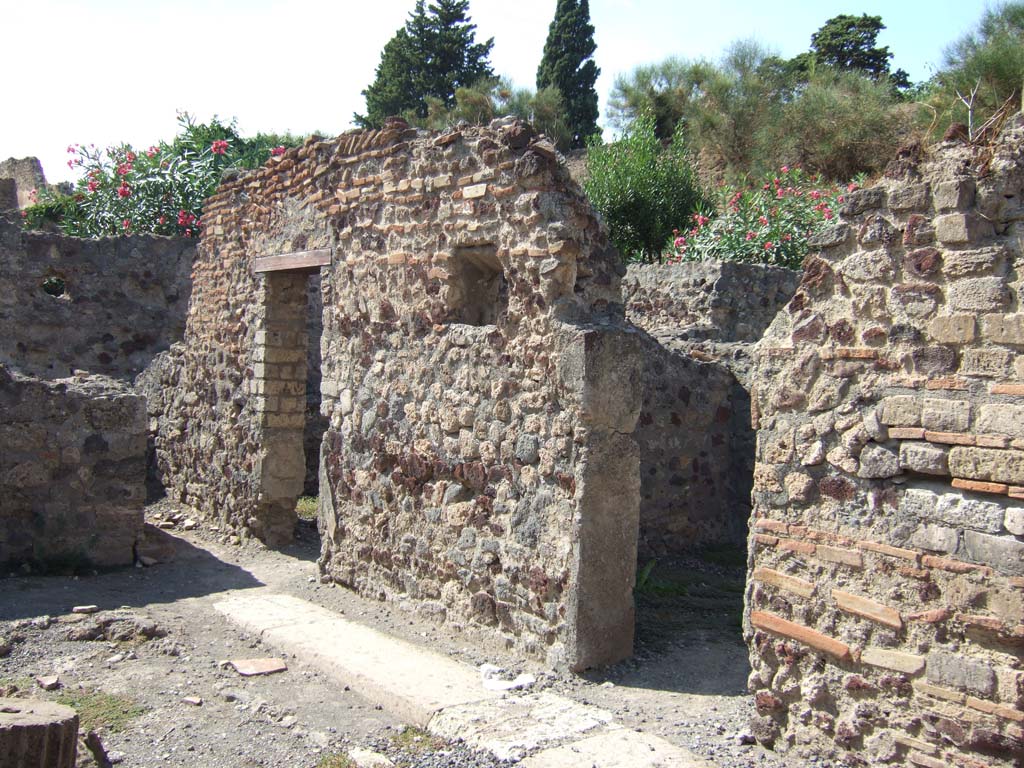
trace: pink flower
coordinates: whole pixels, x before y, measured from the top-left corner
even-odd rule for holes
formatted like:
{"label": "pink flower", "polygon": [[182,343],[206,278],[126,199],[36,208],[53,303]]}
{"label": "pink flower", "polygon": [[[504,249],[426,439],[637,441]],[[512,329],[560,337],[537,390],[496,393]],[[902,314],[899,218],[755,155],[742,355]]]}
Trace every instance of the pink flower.
{"label": "pink flower", "polygon": [[759,222],[762,226],[766,226],[768,223],[768,219],[764,216],[760,216],[759,218]]}
{"label": "pink flower", "polygon": [[774,244],[770,241],[766,241],[764,245],[764,248],[767,252],[767,250],[771,250],[774,246]]}
{"label": "pink flower", "polygon": [[162,215],[158,218],[158,224],[162,225],[166,224],[167,221],[166,216]]}
{"label": "pink flower", "polygon": [[137,156],[134,152],[128,151],[126,154],[126,160],[129,164],[133,163]]}
{"label": "pink flower", "polygon": [[841,203],[845,202],[845,197],[841,195],[839,197],[838,195],[837,201]]}
{"label": "pink flower", "polygon": [[270,152],[271,156],[280,156],[286,153],[286,147],[282,146],[278,146],[271,149]]}
{"label": "pink flower", "polygon": [[785,173],[783,174],[789,173],[790,169],[788,165],[783,165],[780,169],[781,173]]}
{"label": "pink flower", "polygon": [[179,211],[177,222],[180,226],[191,226],[196,221],[196,217],[183,209]]}
{"label": "pink flower", "polygon": [[213,140],[211,147],[211,153],[221,155],[225,154],[229,146],[227,140]]}
{"label": "pink flower", "polygon": [[87,188],[89,192],[94,192],[98,189],[99,185],[96,181],[92,180],[87,183]]}
{"label": "pink flower", "polygon": [[750,231],[748,231],[745,239],[748,241],[753,240],[756,236],[754,232]]}
{"label": "pink flower", "polygon": [[681,248],[685,246],[686,242],[686,238],[681,236],[675,238],[674,243],[675,248]]}
{"label": "pink flower", "polygon": [[847,191],[850,192],[856,191],[860,187],[854,182],[850,182],[847,187]]}
{"label": "pink flower", "polygon": [[128,198],[131,194],[131,190],[126,183],[122,182],[121,186],[117,189],[117,193],[119,197],[124,198]]}
{"label": "pink flower", "polygon": [[152,158],[158,154],[158,147],[154,145],[148,148],[146,152],[147,157]]}
{"label": "pink flower", "polygon": [[125,219],[123,220],[122,225],[124,230],[126,231],[130,229],[131,225],[130,219]]}
{"label": "pink flower", "polygon": [[132,171],[133,166],[131,162],[126,162],[119,165],[116,170],[116,173],[121,176],[125,176]]}
{"label": "pink flower", "polygon": [[67,147],[67,153],[73,154],[77,152],[77,146],[79,145],[73,144],[72,144]]}
{"label": "pink flower", "polygon": [[817,201],[821,196],[821,192],[817,190],[812,190],[809,194],[810,195],[811,199]]}

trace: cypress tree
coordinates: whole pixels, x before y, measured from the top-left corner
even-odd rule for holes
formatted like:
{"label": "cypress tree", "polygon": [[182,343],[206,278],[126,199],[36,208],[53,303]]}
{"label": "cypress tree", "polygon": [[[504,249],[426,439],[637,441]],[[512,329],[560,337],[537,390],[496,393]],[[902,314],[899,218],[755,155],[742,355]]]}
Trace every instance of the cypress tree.
{"label": "cypress tree", "polygon": [[494,76],[488,57],[493,46],[493,38],[478,44],[475,38],[476,26],[471,23],[468,13],[469,0],[440,0],[427,6],[424,0],[416,0],[415,6],[403,28],[399,29],[383,50],[374,81],[362,94],[366,99],[366,115],[354,115],[355,121],[363,127],[379,127],[386,117],[412,112],[416,117],[425,118],[428,112],[427,97],[433,97],[442,101],[448,109],[455,105],[455,91]]}
{"label": "cypress tree", "polygon": [[594,28],[590,22],[589,0],[558,0],[554,18],[550,26],[537,75],[537,91],[550,87],[556,88],[562,97],[566,112],[566,122],[572,135],[571,148],[585,147],[588,138],[597,133],[598,101],[595,84],[600,71],[592,58],[596,48],[593,36]]}

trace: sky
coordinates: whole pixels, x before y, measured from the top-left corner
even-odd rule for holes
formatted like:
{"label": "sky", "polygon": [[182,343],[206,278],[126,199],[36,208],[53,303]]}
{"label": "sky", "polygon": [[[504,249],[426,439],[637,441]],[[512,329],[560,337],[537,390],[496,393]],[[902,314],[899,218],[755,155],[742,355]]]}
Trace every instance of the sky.
{"label": "sky", "polygon": [[[269,132],[318,133],[331,137],[352,127],[352,115],[366,106],[361,92],[373,79],[383,46],[408,17],[413,0],[0,0],[5,36],[5,113],[0,120],[0,158],[38,156],[50,181],[69,180],[67,145],[76,142],[104,147],[125,142],[141,148],[176,135],[176,112],[184,110],[204,121],[217,114],[225,123],[235,117],[241,135]],[[855,4],[826,0],[697,2],[693,0],[591,0],[602,122],[615,76],[671,56],[717,59],[730,42],[753,38],[787,58],[809,49],[811,34],[839,13],[880,15],[886,27],[877,42],[893,51],[892,69],[904,68],[914,81],[927,79],[941,63],[944,47],[975,27],[987,4],[982,0],[859,0]],[[470,0],[470,12],[479,40],[495,39],[491,60],[497,74],[509,76],[517,86],[534,88],[536,71],[557,0]]]}

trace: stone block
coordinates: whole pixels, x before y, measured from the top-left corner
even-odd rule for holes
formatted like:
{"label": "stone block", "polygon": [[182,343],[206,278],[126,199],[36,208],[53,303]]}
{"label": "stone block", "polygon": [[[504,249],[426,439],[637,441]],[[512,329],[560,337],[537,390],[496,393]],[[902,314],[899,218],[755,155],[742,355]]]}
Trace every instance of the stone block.
{"label": "stone block", "polygon": [[1007,262],[1007,251],[1003,246],[947,251],[943,254],[943,273],[948,280],[989,274],[999,276],[1005,274]]}
{"label": "stone block", "polygon": [[950,432],[964,432],[969,429],[971,420],[971,405],[969,401],[947,399],[925,398],[923,403],[922,418],[922,425],[927,430]]}
{"label": "stone block", "polygon": [[928,333],[931,338],[939,343],[962,344],[970,343],[975,338],[976,323],[975,316],[966,314],[935,317],[928,324]]}
{"label": "stone block", "polygon": [[922,400],[913,396],[898,395],[884,398],[880,403],[877,411],[880,422],[891,427],[916,427],[921,426]]}
{"label": "stone block", "polygon": [[862,652],[861,661],[871,665],[911,675],[921,672],[925,666],[925,657],[877,647],[867,647]]}
{"label": "stone block", "polygon": [[949,474],[948,463],[948,449],[941,446],[923,442],[912,442],[908,441],[901,443],[899,460],[901,468],[924,474],[945,476]]}
{"label": "stone block", "polygon": [[991,567],[1001,574],[1016,576],[1024,575],[1024,543],[1008,536],[997,536],[971,531],[964,531],[964,548],[969,558],[975,562],[982,563]]}
{"label": "stone block", "polygon": [[858,477],[873,479],[881,479],[893,477],[900,474],[901,470],[899,458],[895,452],[881,445],[872,443],[864,447],[860,455],[860,465],[858,471]]}
{"label": "stone block", "polygon": [[1011,298],[1008,287],[1002,279],[995,277],[979,277],[958,280],[949,285],[946,292],[949,306],[955,311],[982,313],[993,313],[1004,309],[1009,303]]}
{"label": "stone block", "polygon": [[965,349],[962,354],[960,372],[966,375],[994,378],[1005,378],[1009,376],[1014,362],[1014,355],[1007,350],[999,349]]}
{"label": "stone block", "polygon": [[981,335],[983,340],[999,344],[1018,345],[1024,345],[1024,314],[1020,313],[1004,314],[985,314],[981,319],[982,330]]}
{"label": "stone block", "polygon": [[1015,536],[1024,536],[1024,507],[1008,507],[1005,512],[1004,525],[1005,529]]}
{"label": "stone block", "polygon": [[992,449],[963,446],[956,446],[950,450],[949,462],[950,472],[954,477],[1020,485],[1024,485],[1024,451]]}
{"label": "stone block", "polygon": [[997,534],[1002,528],[1005,508],[999,503],[966,498],[954,493],[939,495],[937,503],[923,518],[945,523],[956,528],[973,529]]}
{"label": "stone block", "polygon": [[965,210],[974,204],[976,197],[976,185],[973,179],[962,179],[964,180],[950,181],[937,183],[932,190],[933,200],[935,210],[941,212]]}
{"label": "stone block", "polygon": [[922,183],[897,187],[889,192],[888,200],[889,209],[895,212],[912,211],[920,212],[927,209],[930,201],[929,188],[928,183]]}
{"label": "stone block", "polygon": [[911,535],[910,541],[911,545],[917,548],[935,552],[952,553],[956,551],[959,541],[958,531],[944,526],[925,524],[918,527],[916,531]]}
{"label": "stone block", "polygon": [[930,684],[959,689],[981,696],[990,696],[996,691],[996,675],[990,664],[983,661],[970,658],[964,654],[935,649],[928,653],[926,679]]}
{"label": "stone block", "polygon": [[939,241],[948,244],[963,244],[978,240],[991,234],[993,229],[990,224],[970,214],[953,213],[939,216],[934,220],[936,236]]}
{"label": "stone block", "polygon": [[997,435],[1004,435],[1014,438],[1024,438],[1024,406],[1005,403],[998,404],[983,404],[978,408],[977,430],[982,433]]}

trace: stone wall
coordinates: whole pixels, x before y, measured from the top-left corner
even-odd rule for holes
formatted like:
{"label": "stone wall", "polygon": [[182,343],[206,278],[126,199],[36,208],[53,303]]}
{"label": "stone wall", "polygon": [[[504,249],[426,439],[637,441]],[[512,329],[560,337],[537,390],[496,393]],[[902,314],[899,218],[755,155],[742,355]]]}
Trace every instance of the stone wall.
{"label": "stone wall", "polygon": [[1016,117],[993,148],[975,149],[947,142],[926,155],[908,149],[877,186],[847,195],[840,222],[817,240],[797,294],[775,321],[758,350],[753,399],[758,440],[746,623],[753,670],[750,681],[758,711],[754,732],[765,743],[833,757],[846,765],[1019,766],[1024,750],[1024,395],[1024,316],[1021,309],[1024,173],[1024,119]]}
{"label": "stone wall", "polygon": [[104,377],[84,375],[51,381],[21,375],[0,366],[0,563],[75,566],[90,564],[98,566],[129,565],[133,562],[134,546],[142,533],[145,472],[146,422],[144,400],[123,384]]}
{"label": "stone wall", "polygon": [[41,190],[48,185],[40,161],[34,157],[28,157],[19,159],[11,158],[0,162],[0,211],[9,208],[25,208],[32,204],[31,193],[35,190]]}
{"label": "stone wall", "polygon": [[623,283],[627,317],[650,334],[644,347],[643,404],[636,434],[641,453],[641,508],[639,546],[641,558],[679,553],[711,545],[744,546],[747,537],[754,458],[754,434],[749,423],[750,403],[746,389],[751,347],[795,290],[800,276],[792,270],[726,262],[695,262],[672,265],[630,265]]}
{"label": "stone wall", "polygon": [[505,642],[558,666],[577,668],[619,659],[631,653],[639,471],[633,431],[641,405],[638,334],[624,321],[619,286],[622,268],[584,197],[547,144],[514,120],[429,136],[394,120],[381,131],[348,133],[332,141],[313,140],[260,170],[225,183],[208,203],[184,345],[174,351],[164,376],[171,390],[156,448],[173,496],[246,533],[277,541],[289,522],[285,502],[296,491],[293,437],[303,429],[302,392],[309,329],[291,325],[305,310],[303,264],[323,263],[322,410],[330,425],[323,439],[319,482],[324,574],[373,597],[410,599],[421,613]]}
{"label": "stone wall", "polygon": [[190,275],[195,246],[190,241],[144,235],[86,240],[45,233],[22,231],[19,223],[0,218],[0,361],[19,371],[47,378],[68,377],[76,368],[126,379],[137,375],[157,353],[182,337],[190,290]]}

